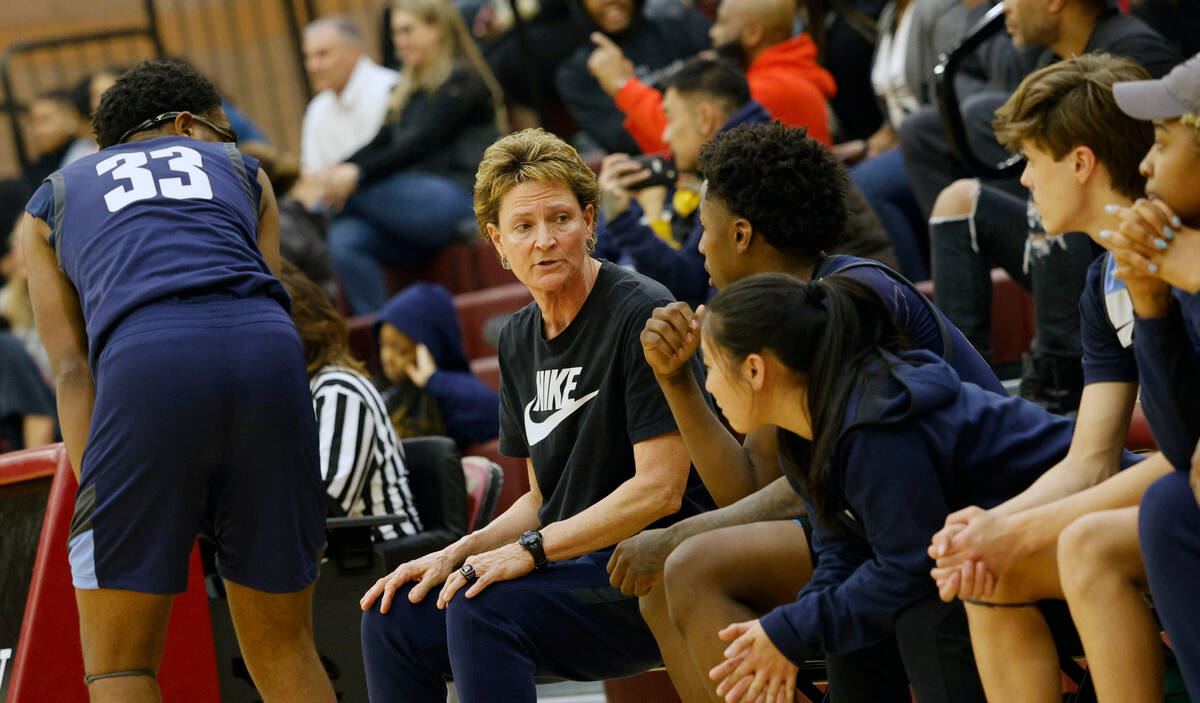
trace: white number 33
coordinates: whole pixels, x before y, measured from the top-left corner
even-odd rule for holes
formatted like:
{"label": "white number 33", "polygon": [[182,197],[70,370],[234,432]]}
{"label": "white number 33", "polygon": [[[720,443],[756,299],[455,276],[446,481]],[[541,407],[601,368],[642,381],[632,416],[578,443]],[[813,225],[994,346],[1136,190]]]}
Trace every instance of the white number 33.
{"label": "white number 33", "polygon": [[[163,197],[171,199],[212,199],[213,195],[209,178],[201,169],[202,157],[198,151],[184,146],[174,146],[150,152],[130,152],[118,154],[96,163],[97,174],[102,175],[111,172],[114,179],[127,180],[129,185],[119,185],[106,193],[104,199],[109,211],[114,213],[135,202],[156,197],[160,192]],[[156,182],[153,173],[145,167],[149,158],[156,159],[168,158],[167,166],[173,171],[186,175],[187,179],[177,177],[161,178]]]}

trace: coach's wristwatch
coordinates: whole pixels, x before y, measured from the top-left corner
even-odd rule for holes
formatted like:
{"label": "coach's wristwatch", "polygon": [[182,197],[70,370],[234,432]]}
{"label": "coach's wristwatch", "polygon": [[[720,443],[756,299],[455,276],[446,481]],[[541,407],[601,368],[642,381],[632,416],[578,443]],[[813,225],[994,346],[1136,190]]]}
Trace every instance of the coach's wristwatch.
{"label": "coach's wristwatch", "polygon": [[540,532],[531,530],[524,533],[518,540],[518,544],[524,548],[530,553],[534,560],[534,569],[540,569],[546,566],[548,562],[543,546],[543,540]]}

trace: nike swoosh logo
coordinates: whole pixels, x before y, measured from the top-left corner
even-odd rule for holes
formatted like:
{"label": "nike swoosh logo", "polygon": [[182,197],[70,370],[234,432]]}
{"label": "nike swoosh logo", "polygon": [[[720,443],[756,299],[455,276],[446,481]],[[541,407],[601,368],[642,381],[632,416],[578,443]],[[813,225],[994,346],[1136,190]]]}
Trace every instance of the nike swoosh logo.
{"label": "nike swoosh logo", "polygon": [[592,399],[599,394],[599,389],[580,398],[574,399],[569,399],[565,405],[541,422],[534,421],[531,417],[530,412],[536,401],[536,397],[527,404],[524,415],[528,446],[532,447],[544,439],[561,423],[568,417]]}

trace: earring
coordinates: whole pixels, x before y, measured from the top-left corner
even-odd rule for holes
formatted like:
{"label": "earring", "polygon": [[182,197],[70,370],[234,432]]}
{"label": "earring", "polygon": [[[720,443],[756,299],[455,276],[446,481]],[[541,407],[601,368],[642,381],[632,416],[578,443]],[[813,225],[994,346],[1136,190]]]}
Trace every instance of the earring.
{"label": "earring", "polygon": [[597,242],[597,238],[595,232],[590,232],[587,240],[585,245],[586,249],[586,253],[590,256],[594,252]]}
{"label": "earring", "polygon": [[509,262],[505,256],[501,254],[500,259],[500,263],[503,269],[507,270],[511,270],[511,266]]}

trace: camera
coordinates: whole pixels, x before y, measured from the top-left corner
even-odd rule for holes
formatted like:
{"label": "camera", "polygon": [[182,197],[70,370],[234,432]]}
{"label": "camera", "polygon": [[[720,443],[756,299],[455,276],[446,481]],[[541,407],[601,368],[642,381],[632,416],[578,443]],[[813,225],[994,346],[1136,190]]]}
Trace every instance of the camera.
{"label": "camera", "polygon": [[678,173],[675,165],[671,157],[660,155],[638,155],[630,158],[643,168],[648,170],[652,173],[647,178],[628,187],[634,190],[639,190],[656,186],[671,186],[675,184],[678,178]]}

